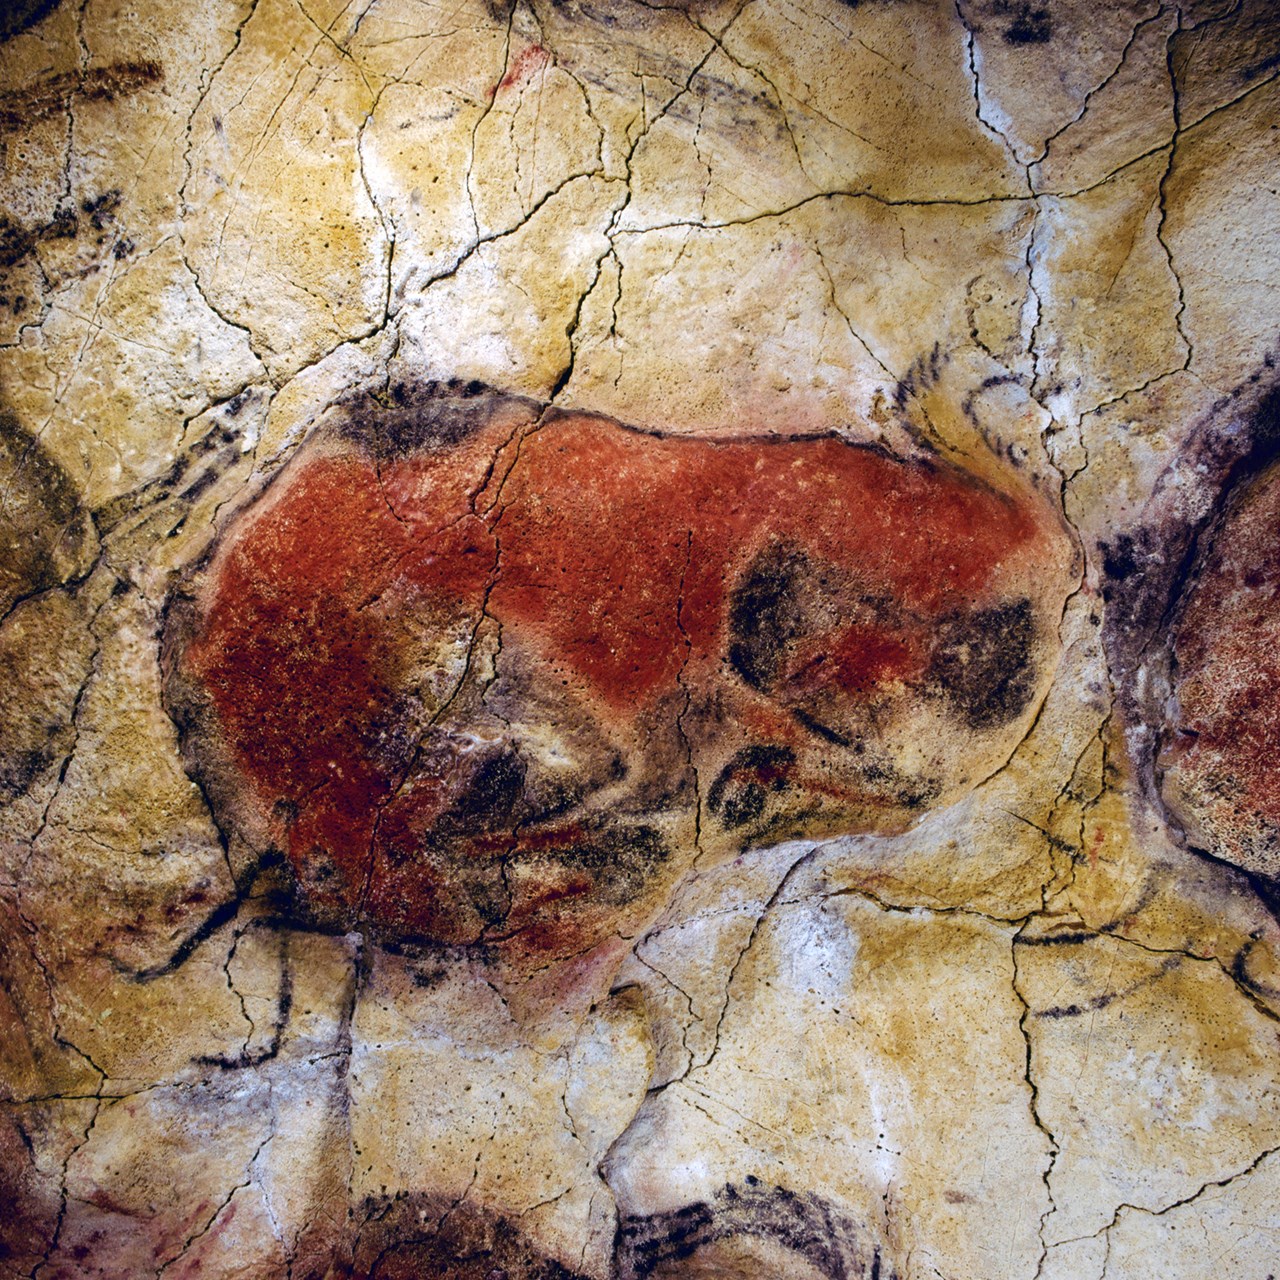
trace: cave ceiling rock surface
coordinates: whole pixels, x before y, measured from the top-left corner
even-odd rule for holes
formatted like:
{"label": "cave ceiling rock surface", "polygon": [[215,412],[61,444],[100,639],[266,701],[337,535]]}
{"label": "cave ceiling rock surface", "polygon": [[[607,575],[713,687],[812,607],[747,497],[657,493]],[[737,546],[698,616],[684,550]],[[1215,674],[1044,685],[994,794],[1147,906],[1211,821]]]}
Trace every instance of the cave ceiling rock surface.
{"label": "cave ceiling rock surface", "polygon": [[0,13],[0,1250],[0,1278],[418,1277],[1081,1280],[1276,1274],[1280,1072],[1280,671],[1276,667],[1280,398],[1275,367],[1280,266],[1280,19],[1264,0],[1094,5],[1063,0],[591,0],[359,0],[22,0]]}

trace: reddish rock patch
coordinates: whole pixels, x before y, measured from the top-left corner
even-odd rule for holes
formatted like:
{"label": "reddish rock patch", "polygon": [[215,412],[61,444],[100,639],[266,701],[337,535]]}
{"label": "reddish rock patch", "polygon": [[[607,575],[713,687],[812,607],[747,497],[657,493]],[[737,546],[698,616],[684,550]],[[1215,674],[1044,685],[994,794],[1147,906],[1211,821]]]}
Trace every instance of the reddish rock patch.
{"label": "reddish rock patch", "polygon": [[1161,760],[1164,794],[1196,843],[1211,852],[1251,871],[1280,876],[1280,773],[1275,766],[1280,750],[1280,466],[1272,465],[1232,502],[1205,555],[1184,602],[1174,641],[1173,710]]}
{"label": "reddish rock patch", "polygon": [[533,44],[525,46],[511,63],[510,68],[497,85],[494,93],[494,97],[500,91],[522,84],[551,63],[551,56],[541,45]]}

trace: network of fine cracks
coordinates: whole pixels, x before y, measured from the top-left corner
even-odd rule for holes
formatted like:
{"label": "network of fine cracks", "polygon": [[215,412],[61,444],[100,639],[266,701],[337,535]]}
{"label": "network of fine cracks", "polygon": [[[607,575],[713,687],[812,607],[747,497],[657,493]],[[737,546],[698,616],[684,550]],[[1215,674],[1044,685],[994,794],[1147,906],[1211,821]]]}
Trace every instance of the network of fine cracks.
{"label": "network of fine cracks", "polygon": [[[1251,86],[1232,101],[1215,108],[1198,119],[1186,122],[1183,116],[1173,52],[1173,35],[1169,39],[1169,74],[1174,95],[1174,126],[1168,142],[1128,161],[1091,185],[1067,193],[1037,190],[1030,171],[1037,160],[1026,165],[1028,194],[996,194],[982,199],[949,199],[945,195],[935,200],[890,200],[870,191],[821,191],[780,209],[764,210],[739,219],[722,221],[676,220],[623,231],[619,228],[624,213],[632,198],[631,163],[649,131],[663,118],[680,98],[691,93],[699,73],[717,50],[737,66],[758,77],[768,88],[776,103],[799,163],[803,171],[803,157],[786,110],[784,95],[763,65],[750,64],[735,57],[724,43],[734,21],[748,5],[745,2],[718,34],[699,24],[693,15],[686,15],[709,38],[707,53],[696,63],[682,87],[651,118],[647,118],[632,140],[625,157],[625,172],[620,178],[605,178],[603,152],[597,157],[597,168],[582,173],[573,173],[523,211],[518,221],[499,229],[481,233],[472,198],[474,238],[455,256],[454,261],[422,283],[423,295],[435,285],[456,275],[482,248],[517,234],[527,223],[575,181],[622,182],[621,194],[603,233],[608,247],[595,260],[566,329],[567,358],[550,385],[550,400],[556,403],[571,384],[581,341],[580,331],[584,306],[605,278],[605,263],[612,261],[618,269],[615,299],[612,308],[614,317],[613,335],[616,337],[618,303],[623,295],[623,260],[618,250],[619,236],[638,236],[676,227],[687,227],[691,233],[748,224],[765,219],[779,219],[813,202],[867,200],[894,206],[966,205],[984,203],[1026,202],[1039,213],[1040,201],[1047,196],[1073,197],[1099,188],[1136,163],[1167,149],[1168,159],[1159,184],[1160,221],[1156,236],[1168,259],[1168,268],[1177,285],[1178,304],[1173,322],[1185,347],[1185,359],[1176,367],[1153,374],[1142,386],[1120,390],[1104,401],[1081,414],[1081,418],[1098,412],[1180,371],[1190,370],[1193,356],[1191,340],[1184,326],[1186,299],[1169,241],[1166,239],[1167,187],[1178,158],[1179,143],[1189,131],[1202,125],[1209,118],[1273,81],[1275,76]],[[401,300],[394,295],[394,260],[397,240],[394,218],[365,171],[363,146],[365,130],[371,124],[385,90],[386,84],[376,89],[366,80],[372,100],[356,141],[362,187],[379,218],[385,243],[384,285],[381,313],[363,332],[352,333],[277,384],[265,372],[262,359],[262,346],[249,318],[223,312],[215,299],[210,297],[197,269],[192,265],[183,239],[183,260],[200,296],[211,312],[227,325],[245,334],[264,371],[261,377],[247,382],[234,393],[211,402],[183,422],[183,436],[194,419],[240,396],[249,387],[261,386],[270,400],[291,380],[330,357],[339,346],[375,339],[389,329],[393,334]],[[1019,986],[1018,937],[1037,918],[1050,918],[1046,913],[1011,921],[955,907],[956,912],[978,915],[1004,927],[1014,926],[1012,988],[1023,1011],[1017,1023],[1025,1044],[1025,1081],[1029,1095],[1029,1110],[1035,1126],[1044,1133],[1050,1146],[1050,1158],[1042,1173],[1050,1207],[1040,1220],[1041,1247],[1040,1272],[1048,1252],[1044,1242],[1045,1221],[1054,1210],[1051,1177],[1060,1146],[1050,1130],[1044,1126],[1038,1109],[1039,1089],[1032,1075],[1032,1033],[1028,1021],[1032,1009]],[[689,1073],[707,1066],[719,1051],[723,1023],[745,958],[774,908],[783,904],[802,900],[785,897],[785,891],[803,866],[815,855],[811,851],[800,856],[786,870],[769,900],[764,903],[746,942],[727,973],[723,1001],[714,1028],[713,1045],[706,1057],[695,1065],[691,1051],[688,1052],[688,1065],[682,1075],[659,1088],[685,1080]],[[73,1096],[95,1102],[92,1117],[80,1140],[69,1154],[63,1168],[62,1203],[49,1253],[32,1274],[38,1276],[56,1250],[66,1212],[66,1171],[72,1160],[89,1142],[100,1112],[108,1075],[85,1054],[64,1038],[60,1029],[55,1037],[87,1062],[99,1076],[98,1089],[92,1094]],[[191,172],[192,124],[205,98],[239,47],[246,27],[257,11],[259,0],[255,0],[235,30],[230,44],[221,60],[204,75],[197,103],[186,120],[187,144],[184,156],[185,178],[179,191],[179,208],[185,215],[186,188]],[[1204,1183],[1196,1192],[1155,1210],[1120,1203],[1109,1222],[1095,1236],[1106,1236],[1110,1255],[1110,1233],[1127,1213],[1160,1215],[1194,1201],[1209,1189],[1228,1185],[1253,1171],[1278,1148],[1264,1151],[1246,1167],[1222,1179]],[[1037,348],[1043,311],[1034,281],[1035,222],[1033,222],[1026,251],[1028,310],[1035,316],[1028,338],[1028,349],[1037,372],[1030,393],[1042,402],[1048,399],[1046,389],[1039,385],[1041,361]],[[246,1180],[231,1189],[223,1201],[197,1231],[193,1231],[178,1253],[157,1271],[158,1276],[185,1255],[213,1226],[239,1189],[247,1188],[252,1182],[252,1168],[274,1137],[274,1128],[265,1136],[249,1162]],[[820,249],[814,246],[829,289],[830,305],[838,312],[855,340],[866,350],[888,377],[893,377],[886,363],[858,331],[839,302],[833,275]],[[1166,12],[1164,8],[1137,23],[1111,75],[1091,89],[1082,104],[1077,120],[1085,114],[1094,95],[1119,73],[1142,27],[1159,20]],[[1084,752],[1057,800],[1078,807],[1082,845],[1087,810],[1097,802],[1102,792],[1082,798],[1066,795],[1075,780]],[[236,932],[224,965],[228,987],[239,998],[248,1027],[242,1057],[247,1057],[255,1031],[242,997],[235,989],[230,972],[237,945],[244,930]],[[994,129],[983,115],[983,97],[978,82],[978,69],[974,57],[976,34],[967,28],[969,66],[974,78],[975,114],[985,129]],[[77,718],[87,688],[96,674],[102,641],[99,639],[91,662],[91,671],[76,696],[71,718],[73,730],[78,735]],[[75,113],[69,108],[65,173],[66,195],[69,198],[72,189],[71,165],[75,143]],[[298,6],[320,33],[320,40],[329,42],[345,59],[349,59],[363,78],[364,73],[357,60],[341,41],[320,27],[304,8]],[[496,1123],[487,1143],[478,1148],[470,1182],[452,1208],[456,1209],[475,1186],[483,1154],[498,1135]],[[689,767],[693,769],[691,750],[684,731],[684,715],[688,712],[690,692],[683,686],[684,667],[680,671],[681,688],[685,699],[676,723],[686,751]],[[908,906],[887,903],[864,891],[851,891],[886,911],[915,911],[922,909],[917,905]],[[1250,1002],[1274,1017],[1220,960],[1215,962]],[[77,35],[81,52],[82,67],[88,65],[90,51],[84,40],[84,10],[87,2],[81,4]],[[32,948],[37,963],[41,967],[56,1012],[56,985],[35,947]],[[49,810],[58,794],[57,789],[50,798],[40,827],[30,841],[32,846],[40,839],[48,822]],[[1109,710],[1098,729],[1104,752],[1103,774],[1105,779],[1105,749],[1108,735]],[[61,786],[76,750],[76,740],[62,764],[57,784]],[[359,980],[353,986],[351,1014],[347,1017],[347,1053],[350,1053],[350,1020],[354,1016],[354,1001],[358,998]],[[1084,466],[1069,475],[1062,472],[1064,514],[1066,489],[1081,472]],[[510,58],[510,38],[516,7],[509,9],[507,63]],[[576,1138],[576,1128],[565,1097],[561,1097],[567,1120]],[[1155,949],[1130,938],[1117,938],[1127,944],[1153,952]],[[635,946],[635,955],[647,967],[659,971],[640,954],[644,939]],[[585,85],[580,85],[588,114],[592,114],[590,95]],[[698,784],[696,769],[692,771],[699,792],[698,818],[701,823],[701,786]],[[688,1002],[690,1015],[694,1017],[692,998],[672,982]],[[24,926],[36,937],[36,925],[24,917]],[[472,647],[466,660],[470,663],[480,627],[472,638]],[[469,169],[466,177],[469,192],[475,175]],[[87,338],[96,322],[97,308],[86,332]],[[499,558],[495,557],[494,582],[499,571]],[[1048,900],[1048,885],[1042,891],[1042,903]],[[1175,34],[1189,29],[1181,26],[1181,14]],[[1189,952],[1171,952],[1203,960]],[[163,1087],[156,1083],[136,1092]],[[98,297],[98,307],[102,304],[106,288]],[[257,447],[253,451],[253,464],[258,462]],[[566,1192],[542,1203],[551,1204]],[[958,6],[957,15],[964,26],[964,18]],[[603,144],[604,128],[597,122]],[[518,448],[512,468],[519,463]],[[1072,878],[1075,874],[1075,858],[1072,858]],[[306,1061],[320,1061],[328,1054]],[[241,1063],[241,1066],[256,1066],[256,1063]],[[352,34],[360,27],[358,18]],[[441,1224],[451,1210],[442,1215]],[[939,909],[940,914],[948,914],[946,909]],[[1045,154],[1052,137],[1045,144]],[[681,607],[683,603],[683,583],[681,592]],[[93,625],[97,624],[97,614],[94,615]],[[683,622],[677,615],[683,633]],[[475,130],[472,139],[474,153]]]}

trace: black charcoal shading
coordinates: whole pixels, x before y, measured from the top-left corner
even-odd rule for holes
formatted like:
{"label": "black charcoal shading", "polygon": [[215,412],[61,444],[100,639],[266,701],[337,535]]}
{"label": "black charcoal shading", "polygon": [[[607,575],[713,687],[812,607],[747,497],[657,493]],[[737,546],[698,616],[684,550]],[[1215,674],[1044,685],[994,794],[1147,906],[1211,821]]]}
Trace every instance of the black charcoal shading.
{"label": "black charcoal shading", "polygon": [[[739,1183],[728,1183],[712,1198],[659,1214],[623,1217],[617,1230],[614,1269],[617,1280],[675,1280],[691,1261],[725,1252],[725,1246],[754,1238],[779,1248],[828,1280],[896,1280],[896,1272],[870,1233],[849,1212],[828,1199],[811,1192],[799,1192],[780,1186],[767,1186],[752,1175]],[[712,1270],[708,1273],[738,1280],[738,1273]]]}

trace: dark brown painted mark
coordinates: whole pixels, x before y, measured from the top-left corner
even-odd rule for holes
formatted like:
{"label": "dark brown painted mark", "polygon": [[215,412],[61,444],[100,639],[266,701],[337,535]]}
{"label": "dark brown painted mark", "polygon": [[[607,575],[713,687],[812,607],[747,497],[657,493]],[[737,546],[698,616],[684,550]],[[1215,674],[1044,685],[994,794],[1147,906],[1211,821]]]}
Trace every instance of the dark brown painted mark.
{"label": "dark brown painted mark", "polygon": [[949,703],[972,728],[981,729],[1017,718],[1030,701],[1034,686],[1032,659],[1035,625],[1030,601],[1025,598],[986,609],[957,612],[940,619],[929,672]]}
{"label": "dark brown painted mark", "polygon": [[[495,1280],[586,1280],[578,1273],[550,1256],[522,1229],[520,1222],[466,1200],[455,1202],[421,1193],[402,1193],[366,1201],[358,1213],[360,1224],[345,1241],[308,1240],[305,1236],[298,1250],[303,1259],[289,1271],[294,1280]],[[316,1223],[321,1232],[328,1224]]]}
{"label": "dark brown painted mark", "polygon": [[[728,1280],[754,1280],[757,1275],[812,1274],[828,1280],[894,1280],[897,1274],[867,1230],[839,1205],[811,1192],[798,1192],[779,1186],[768,1187],[750,1175],[742,1183],[728,1184],[709,1201],[700,1201],[669,1212],[652,1215],[624,1217],[619,1225],[614,1271],[618,1280],[670,1280],[690,1274],[723,1276]],[[763,1257],[749,1247],[753,1241],[766,1246]]]}
{"label": "dark brown painted mark", "polygon": [[39,439],[26,430],[13,415],[0,410],[0,622],[7,616],[15,603],[41,591],[75,580],[86,572],[97,550],[97,538],[92,516],[81,505],[79,494],[67,473]]}
{"label": "dark brown painted mark", "polygon": [[16,130],[67,108],[73,97],[94,101],[111,101],[158,84],[164,79],[161,64],[152,60],[117,62],[108,66],[55,75],[27,87],[0,92],[0,132]]}
{"label": "dark brown painted mark", "polygon": [[28,226],[16,222],[0,213],[0,267],[11,267],[32,254],[41,241],[73,238],[78,232],[78,221],[73,209],[65,208],[55,212],[52,218],[44,222]]}
{"label": "dark brown painted mark", "polygon": [[6,0],[4,6],[0,8],[0,41],[5,41],[37,24],[57,8],[61,0]]}
{"label": "dark brown painted mark", "polygon": [[719,816],[724,826],[730,829],[740,827],[760,817],[764,811],[768,793],[783,791],[789,786],[788,777],[795,763],[795,752],[787,747],[765,746],[751,746],[738,751],[716,778],[708,792],[707,805],[712,814]]}
{"label": "dark brown painted mark", "polygon": [[1061,560],[1060,530],[1031,499],[1002,493],[939,461],[909,463],[835,438],[710,440],[645,434],[587,414],[555,413],[470,383],[400,387],[362,401],[310,442],[224,537],[192,595],[176,599],[166,630],[167,695],[194,767],[232,822],[248,821],[257,843],[285,851],[310,919],[333,928],[371,927],[381,938],[520,948],[527,956],[565,955],[598,943],[681,866],[695,835],[699,774],[711,780],[705,806],[727,843],[900,824],[946,789],[934,760],[902,772],[884,730],[914,706],[956,741],[1005,731],[1023,716],[1040,678],[1043,624],[1025,594],[1045,561]]}
{"label": "dark brown painted mark", "polygon": [[1027,3],[1016,4],[997,3],[997,11],[1013,11],[1013,21],[1004,29],[1003,38],[1006,43],[1017,46],[1042,44],[1051,41],[1053,28],[1049,9]]}
{"label": "dark brown painted mark", "polygon": [[1180,955],[1165,956],[1155,971],[1123,987],[1103,992],[1084,1001],[1052,1006],[1033,1011],[1034,1017],[1052,1020],[1079,1017],[1085,1014],[1100,1011],[1114,1003],[1160,982],[1166,975],[1179,966],[1184,957]]}
{"label": "dark brown painted mark", "polygon": [[[89,227],[96,232],[105,232],[113,221],[115,212],[119,207],[122,199],[120,190],[112,190],[82,201],[79,211],[69,205],[59,208],[48,221],[24,226],[0,213],[0,268],[13,266],[30,256],[42,242],[76,238],[84,230],[82,216],[88,219]],[[134,249],[132,243],[122,239],[114,247],[118,259]],[[127,244],[128,248],[121,254],[120,244]],[[99,235],[99,244],[106,237]]]}
{"label": "dark brown painted mark", "polygon": [[975,35],[997,31],[1005,44],[1016,47],[1034,46],[1049,42],[1053,35],[1052,5],[1036,3],[1032,0],[972,0],[964,7],[973,15],[969,24]]}

